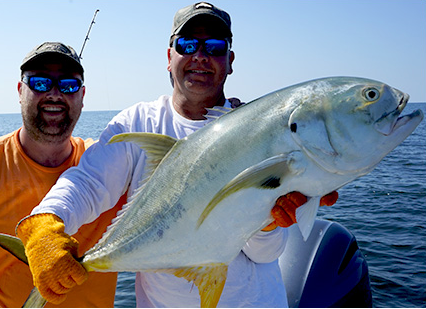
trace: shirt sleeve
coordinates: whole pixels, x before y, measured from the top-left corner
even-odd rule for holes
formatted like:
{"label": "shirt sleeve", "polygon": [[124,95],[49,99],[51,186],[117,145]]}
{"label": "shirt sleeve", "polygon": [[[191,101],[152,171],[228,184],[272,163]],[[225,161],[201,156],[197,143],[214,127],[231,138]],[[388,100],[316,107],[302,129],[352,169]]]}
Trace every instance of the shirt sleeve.
{"label": "shirt sleeve", "polygon": [[260,231],[251,237],[243,248],[242,250],[247,257],[251,260],[256,263],[268,263],[272,262],[278,258],[283,252],[287,241],[288,235],[288,231],[284,228],[278,227],[272,231],[268,232]]}

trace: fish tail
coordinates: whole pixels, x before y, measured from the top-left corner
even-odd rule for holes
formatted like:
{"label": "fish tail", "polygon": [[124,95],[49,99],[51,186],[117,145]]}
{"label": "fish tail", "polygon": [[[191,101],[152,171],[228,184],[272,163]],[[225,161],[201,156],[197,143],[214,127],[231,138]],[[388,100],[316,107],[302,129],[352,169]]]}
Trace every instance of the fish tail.
{"label": "fish tail", "polygon": [[41,295],[36,287],[34,287],[23,306],[23,308],[43,308],[47,302]]}
{"label": "fish tail", "polygon": [[6,234],[4,234],[0,233],[0,247],[1,247],[9,252],[17,258],[23,262],[28,265],[27,256],[26,258],[25,250],[24,246],[22,242],[19,238]]}
{"label": "fish tail", "polygon": [[[25,253],[25,249],[23,243],[19,238],[6,234],[0,233],[0,247],[8,251],[18,259],[28,265],[28,261]],[[34,287],[23,306],[23,308],[43,308],[47,302],[41,295],[38,290],[38,289]]]}

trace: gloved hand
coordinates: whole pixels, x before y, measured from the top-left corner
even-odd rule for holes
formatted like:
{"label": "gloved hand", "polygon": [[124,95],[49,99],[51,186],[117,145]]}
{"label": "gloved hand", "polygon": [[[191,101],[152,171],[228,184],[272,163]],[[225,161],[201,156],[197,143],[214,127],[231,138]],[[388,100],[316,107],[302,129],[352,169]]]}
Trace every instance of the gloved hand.
{"label": "gloved hand", "polygon": [[68,293],[76,284],[80,285],[87,279],[88,275],[85,269],[76,259],[78,247],[78,241],[64,232],[65,227],[63,221],[55,215],[45,213],[28,217],[21,221],[16,228],[17,236],[21,239],[25,246],[25,250],[33,277],[34,284],[38,289],[41,295],[49,302],[55,304],[59,304],[65,300],[67,291]]}
{"label": "gloved hand", "polygon": [[[301,206],[307,202],[307,197],[299,192],[291,192],[287,194],[279,197],[276,202],[275,206],[271,209],[271,214],[275,220],[261,231],[270,231],[274,229],[278,226],[283,227],[288,227],[297,222],[296,217],[296,209]],[[322,197],[320,201],[320,206],[331,206],[337,201],[338,197],[337,191],[334,191]]]}

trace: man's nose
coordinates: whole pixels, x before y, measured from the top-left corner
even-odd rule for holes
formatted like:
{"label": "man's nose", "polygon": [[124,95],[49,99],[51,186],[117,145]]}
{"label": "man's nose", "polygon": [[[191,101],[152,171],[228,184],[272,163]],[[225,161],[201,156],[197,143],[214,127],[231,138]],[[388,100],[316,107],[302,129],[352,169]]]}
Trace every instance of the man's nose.
{"label": "man's nose", "polygon": [[55,101],[63,98],[63,93],[60,92],[58,87],[59,86],[55,85],[47,92],[46,97],[47,98],[53,101]]}
{"label": "man's nose", "polygon": [[204,46],[202,44],[194,54],[193,53],[193,58],[194,60],[202,62],[203,61],[207,61],[209,56],[208,55],[204,50]]}

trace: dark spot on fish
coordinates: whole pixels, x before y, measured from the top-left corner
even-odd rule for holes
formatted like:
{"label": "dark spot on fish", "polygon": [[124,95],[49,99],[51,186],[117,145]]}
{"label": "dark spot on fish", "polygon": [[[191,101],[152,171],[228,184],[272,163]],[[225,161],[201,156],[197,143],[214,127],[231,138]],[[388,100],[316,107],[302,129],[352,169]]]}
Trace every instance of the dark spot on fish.
{"label": "dark spot on fish", "polygon": [[295,133],[297,132],[297,124],[296,123],[292,123],[290,126],[291,131]]}
{"label": "dark spot on fish", "polygon": [[162,207],[153,215],[152,220],[152,224],[154,228],[150,229],[150,235],[152,241],[156,241],[164,237],[170,228],[169,222],[173,221],[177,221],[182,218],[183,215],[186,211],[181,203],[176,203],[174,206],[167,208]]}
{"label": "dark spot on fish", "polygon": [[280,178],[278,177],[273,176],[269,178],[262,183],[261,186],[262,187],[266,189],[274,189],[280,186]]}

